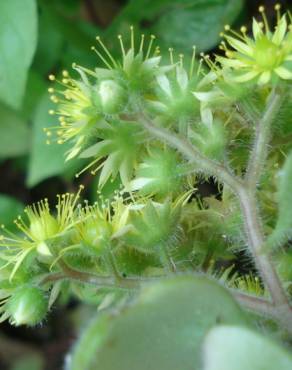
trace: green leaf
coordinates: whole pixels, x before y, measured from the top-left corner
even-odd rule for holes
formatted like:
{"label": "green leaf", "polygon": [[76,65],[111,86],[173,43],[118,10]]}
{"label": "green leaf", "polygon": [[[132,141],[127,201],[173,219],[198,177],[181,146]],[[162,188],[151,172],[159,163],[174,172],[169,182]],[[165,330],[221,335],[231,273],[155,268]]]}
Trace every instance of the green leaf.
{"label": "green leaf", "polygon": [[6,106],[0,104],[0,158],[4,158],[15,157],[27,153],[29,146],[29,141],[30,131],[25,121],[14,111]]}
{"label": "green leaf", "polygon": [[28,76],[25,94],[22,107],[21,114],[26,120],[32,120],[36,109],[41,98],[44,92],[47,91],[47,85],[41,75],[30,69]]}
{"label": "green leaf", "polygon": [[0,224],[4,224],[5,226],[9,228],[9,227],[13,226],[13,221],[19,214],[23,212],[24,206],[23,204],[12,197],[2,194],[0,194]]}
{"label": "green leaf", "polygon": [[29,160],[27,181],[27,185],[31,187],[36,185],[41,181],[52,176],[62,174],[71,165],[65,164],[65,152],[69,149],[67,144],[59,145],[53,142],[49,145],[45,144],[47,139],[45,134],[43,128],[57,125],[57,117],[48,114],[48,110],[53,109],[54,108],[53,104],[49,99],[47,92],[42,98],[36,110],[33,125],[33,131],[31,155]]}
{"label": "green leaf", "polygon": [[181,4],[171,7],[161,16],[158,19],[151,30],[155,33],[164,44],[184,51],[189,51],[191,45],[195,45],[198,51],[206,51],[216,46],[219,40],[219,33],[222,31],[225,24],[232,24],[240,12],[243,4],[243,0],[220,0],[215,2],[212,0],[207,0],[203,1],[194,1],[192,6],[190,0],[187,5]]}
{"label": "green leaf", "polygon": [[0,95],[0,99],[17,110],[21,105],[26,83],[28,69],[32,61],[36,46],[37,34],[37,12],[35,0],[2,0],[0,6]]}
{"label": "green leaf", "polygon": [[56,24],[58,21],[53,13],[46,7],[44,3],[41,3],[41,12],[39,18],[39,35],[37,48],[36,53],[34,60],[33,65],[37,70],[44,74],[48,74],[50,70],[52,70],[57,62],[59,61],[64,44],[64,36],[60,31]]}
{"label": "green leaf", "polygon": [[276,247],[285,243],[292,235],[292,191],[291,187],[292,181],[292,151],[287,158],[283,167],[279,174],[278,187],[278,217],[276,225],[274,230],[268,239],[267,244],[270,248]]}
{"label": "green leaf", "polygon": [[217,44],[219,40],[219,34],[223,29],[224,25],[233,23],[236,18],[239,14],[243,5],[243,0],[161,0],[157,1],[145,0],[131,0],[115,20],[110,28],[113,32],[120,28],[125,22],[137,24],[143,21],[151,21],[151,26],[147,31],[153,32],[159,38],[159,44],[164,44],[167,48],[171,46],[177,48],[177,50],[190,52],[192,45],[196,45],[197,49],[201,51],[209,50]]}
{"label": "green leaf", "polygon": [[74,350],[70,361],[67,365],[67,370],[93,370],[99,368],[103,370],[147,370],[151,369],[168,370],[196,370],[200,364],[200,350],[201,342],[207,331],[218,323],[245,325],[246,319],[240,308],[230,295],[223,287],[204,277],[179,276],[155,283],[144,288],[135,303],[125,308],[119,314],[99,314],[84,333]]}
{"label": "green leaf", "polygon": [[204,357],[204,370],[288,370],[292,369],[292,358],[286,351],[270,340],[246,328],[227,326],[222,326],[212,329],[209,333],[206,338],[203,349]]}
{"label": "green leaf", "polygon": [[[79,14],[68,18],[68,9],[66,10],[56,9],[63,7],[64,3],[57,0],[54,5],[52,1],[42,3],[42,9],[47,15],[45,16],[47,24],[45,25],[40,24],[41,39],[38,49],[36,63],[37,66],[40,70],[42,67],[41,63],[48,53],[52,53],[54,55],[48,55],[48,62],[52,63],[60,59],[62,66],[69,69],[75,61],[79,64],[94,68],[96,65],[97,57],[90,49],[94,41],[96,36],[99,32],[98,28],[90,23],[81,20]],[[52,49],[47,50],[41,43],[45,42],[45,38],[52,37],[48,42]],[[45,28],[51,29],[50,35],[46,34]]]}
{"label": "green leaf", "polygon": [[34,354],[28,355],[24,355],[21,359],[17,359],[16,361],[11,368],[11,370],[42,370],[44,367],[44,363],[43,359],[40,354],[36,353]]}

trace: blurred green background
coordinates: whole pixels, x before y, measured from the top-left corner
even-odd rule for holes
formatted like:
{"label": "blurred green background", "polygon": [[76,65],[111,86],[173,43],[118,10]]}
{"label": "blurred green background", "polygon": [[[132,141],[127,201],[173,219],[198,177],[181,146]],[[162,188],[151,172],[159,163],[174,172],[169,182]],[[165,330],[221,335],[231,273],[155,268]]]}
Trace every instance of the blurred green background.
{"label": "blurred green background", "polygon": [[[0,202],[0,222],[10,226],[12,221],[22,210],[24,205],[46,197],[53,200],[57,193],[74,190],[80,182],[88,186],[88,197],[94,197],[96,180],[90,175],[84,175],[77,183],[73,176],[80,163],[65,164],[63,156],[67,145],[46,145],[46,138],[42,128],[54,125],[57,117],[48,115],[48,110],[52,108],[47,91],[50,84],[47,76],[51,73],[57,74],[64,69],[70,70],[73,61],[90,68],[97,66],[100,62],[90,48],[95,42],[95,36],[100,35],[115,56],[119,56],[118,34],[122,34],[125,41],[129,38],[129,26],[134,25],[136,33],[155,34],[158,38],[162,55],[166,55],[169,47],[173,47],[178,53],[191,54],[192,45],[196,45],[199,52],[214,51],[219,40],[219,33],[227,23],[237,27],[243,24],[249,24],[252,16],[257,14],[258,5],[265,5],[270,18],[274,17],[274,1],[236,0],[46,0],[0,0]],[[62,370],[65,355],[74,341],[78,331],[92,312],[93,308],[83,306],[74,301],[67,301],[55,308],[43,325],[35,328],[15,328],[3,323],[0,328],[0,370]],[[290,0],[280,2],[284,7],[288,7]]]}

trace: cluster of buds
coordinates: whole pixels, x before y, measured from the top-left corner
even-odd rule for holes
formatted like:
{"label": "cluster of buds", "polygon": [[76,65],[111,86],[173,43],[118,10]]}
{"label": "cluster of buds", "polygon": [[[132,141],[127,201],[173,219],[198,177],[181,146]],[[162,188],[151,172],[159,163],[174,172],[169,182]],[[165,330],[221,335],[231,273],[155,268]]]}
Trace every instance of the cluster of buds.
{"label": "cluster of buds", "polygon": [[[209,79],[203,75],[202,60],[197,63],[195,47],[188,68],[181,53],[176,61],[173,50],[169,48],[169,64],[162,66],[158,48],[153,47],[155,37],[151,36],[147,48],[144,34],[136,45],[133,27],[131,27],[131,40],[130,49],[126,49],[121,36],[118,37],[122,53],[121,61],[115,60],[100,38],[96,37],[100,48],[92,47],[105,67],[92,70],[73,64],[73,69],[78,72],[80,80],[73,79],[66,70],[60,80],[53,75],[48,76],[51,80],[66,88],[60,91],[50,86],[51,100],[58,105],[56,110],[52,110],[48,113],[59,115],[60,125],[44,129],[49,138],[56,132],[60,144],[69,141],[72,145],[66,156],[67,160],[77,157],[89,159],[89,162],[76,176],[89,169],[93,175],[99,172],[99,185],[103,186],[110,179],[120,176],[122,184],[129,190],[141,190],[143,194],[167,193],[167,182],[174,180],[178,185],[182,183],[182,174],[187,164],[185,160],[174,152],[168,152],[144,130],[139,121],[140,115],[144,110],[161,125],[167,125],[182,134],[188,134],[196,126],[200,132],[199,126],[212,125],[212,116],[209,109],[194,93],[206,88]],[[159,179],[155,179],[157,167],[169,169],[163,185]],[[213,141],[214,135],[209,135],[208,139]],[[146,168],[148,174],[144,174]]]}
{"label": "cluster of buds", "polygon": [[[161,130],[167,129],[179,138],[185,136],[187,145],[192,145],[202,157],[219,165],[228,159],[229,146],[242,140],[238,116],[232,104],[224,106],[228,88],[234,94],[234,84],[242,85],[246,83],[261,96],[270,91],[272,86],[292,79],[292,34],[290,13],[282,15],[277,4],[277,24],[273,33],[270,29],[264,9],[260,7],[263,22],[253,21],[251,37],[244,26],[239,34],[226,26],[221,48],[226,56],[217,56],[215,61],[204,55],[197,63],[195,47],[188,66],[181,54],[177,61],[171,48],[170,61],[162,66],[158,48],[154,47],[155,36],[151,36],[147,45],[143,34],[137,44],[132,26],[129,50],[124,44],[122,37],[118,36],[121,52],[121,60],[116,60],[98,36],[98,48],[91,47],[104,66],[90,70],[73,63],[73,69],[78,76],[74,79],[68,71],[63,71],[60,79],[51,74],[48,78],[62,87],[49,87],[50,98],[58,107],[49,114],[60,116],[58,125],[44,129],[50,143],[54,132],[59,145],[68,142],[72,145],[66,155],[66,161],[77,157],[90,160],[77,176],[90,168],[92,174],[99,174],[99,188],[118,176],[124,190],[115,194],[114,200],[106,201],[100,197],[93,205],[79,202],[82,185],[76,194],[59,195],[55,211],[51,209],[47,199],[25,208],[25,217],[19,216],[15,221],[18,231],[13,233],[2,226],[3,233],[0,237],[0,321],[8,319],[16,325],[34,325],[43,320],[49,308],[49,287],[40,283],[39,276],[62,271],[63,264],[91,273],[98,272],[104,276],[114,275],[118,280],[122,274],[132,270],[130,255],[143,262],[135,271],[140,275],[153,270],[163,272],[176,269],[175,258],[190,262],[195,250],[200,249],[200,239],[204,240],[204,252],[195,256],[203,266],[216,254],[226,256],[226,244],[229,239],[240,239],[238,230],[241,219],[233,208],[234,198],[206,203],[189,201],[194,188],[194,164],[176,150],[153,138],[142,122],[146,118]],[[234,127],[227,129],[232,116],[236,116]],[[221,236],[209,231],[210,221]],[[229,220],[226,226],[222,221],[223,216]],[[246,89],[243,94],[248,94],[251,90]]]}
{"label": "cluster of buds", "polygon": [[79,202],[80,190],[76,195],[66,194],[58,197],[58,202],[55,211],[51,211],[47,199],[25,209],[26,219],[19,216],[15,223],[20,232],[12,233],[3,226],[3,233],[0,239],[1,252],[0,259],[0,274],[1,278],[0,291],[0,320],[10,319],[11,323],[18,325],[24,324],[34,325],[40,322],[45,316],[49,308],[48,299],[50,287],[42,286],[39,277],[60,270],[59,261],[64,262],[81,270],[85,268],[93,272],[97,270],[104,275],[114,274],[118,277],[125,273],[123,265],[118,264],[120,259],[131,250],[139,254],[142,259],[158,252],[164,256],[158,260],[158,266],[163,271],[166,266],[165,256],[169,253],[179,244],[181,231],[180,220],[182,210],[189,196],[189,192],[173,201],[155,202],[147,198],[140,197],[136,198],[131,194],[117,193],[112,201],[104,200],[101,195],[97,202],[90,206],[87,201]]}

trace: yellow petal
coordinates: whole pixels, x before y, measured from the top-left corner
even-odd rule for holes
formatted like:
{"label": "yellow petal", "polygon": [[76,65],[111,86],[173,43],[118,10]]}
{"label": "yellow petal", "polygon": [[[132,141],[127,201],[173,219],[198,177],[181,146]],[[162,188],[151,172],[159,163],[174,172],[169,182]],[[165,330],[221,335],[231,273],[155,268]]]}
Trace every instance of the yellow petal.
{"label": "yellow petal", "polygon": [[276,45],[280,45],[283,41],[287,30],[287,24],[286,17],[284,14],[283,16],[279,22],[276,27],[276,30],[272,38],[272,42],[276,44]]}
{"label": "yellow petal", "polygon": [[246,82],[253,79],[254,78],[260,73],[255,71],[251,71],[246,73],[245,73],[241,75],[235,77],[232,79],[236,82]]}
{"label": "yellow petal", "polygon": [[287,68],[283,67],[279,67],[274,70],[277,75],[283,79],[292,79],[292,71],[289,71]]}
{"label": "yellow petal", "polygon": [[260,85],[264,85],[264,84],[268,83],[271,77],[271,72],[269,71],[265,71],[267,72],[263,72],[260,76],[258,80],[258,84]]}

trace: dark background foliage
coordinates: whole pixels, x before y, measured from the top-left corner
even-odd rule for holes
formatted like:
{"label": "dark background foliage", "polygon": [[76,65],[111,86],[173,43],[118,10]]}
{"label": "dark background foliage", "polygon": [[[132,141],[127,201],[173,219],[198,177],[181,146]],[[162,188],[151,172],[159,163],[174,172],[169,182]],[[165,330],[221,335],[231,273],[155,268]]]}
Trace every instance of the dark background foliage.
{"label": "dark background foliage", "polygon": [[[64,164],[63,155],[66,148],[58,145],[46,145],[43,128],[50,125],[56,118],[47,114],[51,106],[47,92],[49,82],[47,77],[49,73],[58,73],[63,69],[69,69],[73,61],[88,67],[93,67],[100,63],[90,49],[95,40],[95,35],[101,35],[113,53],[118,56],[118,48],[117,34],[123,34],[126,41],[129,34],[129,26],[134,24],[136,33],[155,34],[159,39],[162,54],[166,54],[168,47],[173,47],[179,52],[190,53],[192,45],[196,45],[199,51],[206,52],[216,49],[220,32],[226,23],[232,24],[235,28],[250,21],[257,12],[258,5],[265,5],[270,19],[274,16],[274,1],[235,0],[43,0],[1,0],[0,5],[0,204],[0,222],[9,226],[14,218],[22,211],[23,205],[36,201],[44,197],[54,199],[57,193],[75,190],[80,181],[88,187],[88,197],[95,197],[96,181],[91,175],[85,175],[77,182],[74,177],[74,173],[80,164]],[[40,326],[33,328],[15,328],[5,323],[0,327],[0,370],[57,370],[62,368],[65,355],[72,344],[79,330],[92,312],[91,308],[84,307],[77,302],[64,299],[64,303],[53,309],[46,321]],[[198,187],[203,196],[213,191],[212,184],[204,184]],[[289,0],[281,2],[285,8],[289,5]]]}

